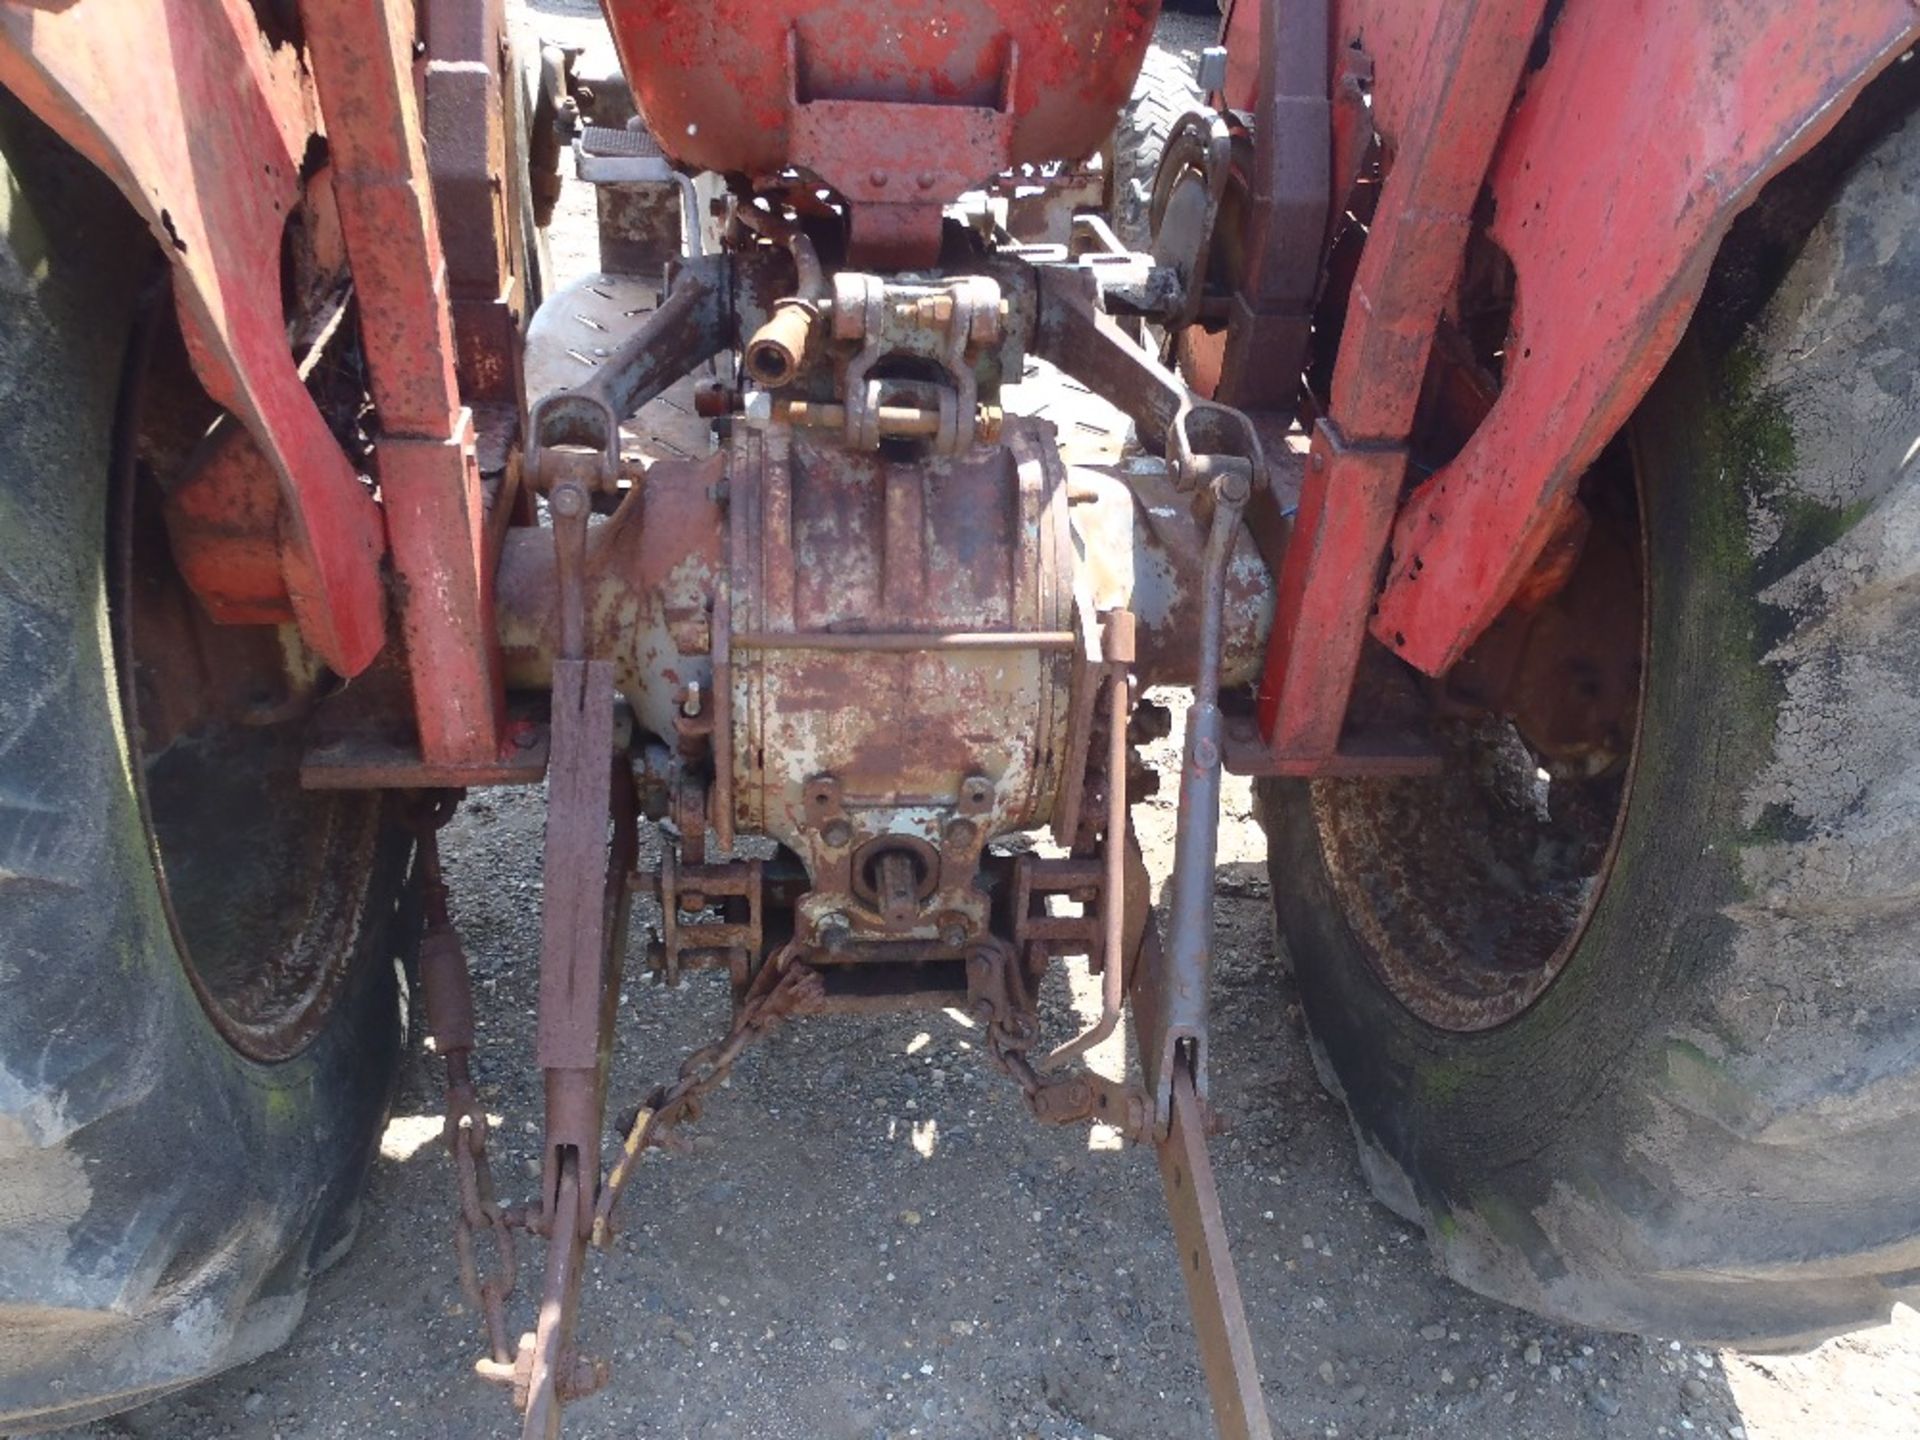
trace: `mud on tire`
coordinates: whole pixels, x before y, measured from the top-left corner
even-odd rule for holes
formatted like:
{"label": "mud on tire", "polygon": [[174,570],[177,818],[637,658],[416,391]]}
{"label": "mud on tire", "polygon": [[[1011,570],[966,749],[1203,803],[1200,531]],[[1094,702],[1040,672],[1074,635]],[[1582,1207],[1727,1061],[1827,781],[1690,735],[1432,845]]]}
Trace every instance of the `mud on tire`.
{"label": "mud on tire", "polygon": [[1346,1101],[1371,1185],[1383,1201],[1422,1226],[1446,1271],[1477,1291],[1562,1320],[1704,1341],[1785,1345],[1880,1319],[1920,1276],[1920,680],[1920,122],[1909,117],[1854,166],[1769,302],[1736,343],[1717,344],[1697,327],[1630,427],[1648,549],[1648,653],[1636,766],[1612,872],[1564,969],[1531,1008],[1492,1029],[1446,1030],[1418,1019],[1387,989],[1330,881],[1315,820],[1316,785],[1268,784],[1261,797],[1279,918],[1325,1082]]}
{"label": "mud on tire", "polygon": [[[253,853],[211,877],[144,823],[139,785],[144,759],[124,726],[110,602],[109,501],[116,405],[140,283],[151,275],[151,241],[108,186],[2,93],[0,97],[0,468],[0,1432],[19,1433],[112,1411],[255,1355],[285,1339],[301,1311],[309,1279],[350,1237],[359,1190],[379,1135],[402,1034],[395,962],[407,848],[374,799],[335,805],[306,858],[330,883],[272,892],[281,929],[250,936],[260,968],[201,975],[201,989],[233,998],[271,972],[269,951],[292,936],[333,946],[343,960],[324,1008],[275,1061],[248,1058],[215,1024],[190,977],[175,931],[195,931],[188,890],[213,888],[197,932],[230,963],[247,959],[231,917],[248,913]],[[257,839],[289,800],[285,767],[270,759],[251,776],[232,829]],[[201,734],[175,750],[176,775],[237,773]],[[166,805],[177,842],[192,832],[195,787]],[[164,902],[155,854],[174,881],[174,905]]]}

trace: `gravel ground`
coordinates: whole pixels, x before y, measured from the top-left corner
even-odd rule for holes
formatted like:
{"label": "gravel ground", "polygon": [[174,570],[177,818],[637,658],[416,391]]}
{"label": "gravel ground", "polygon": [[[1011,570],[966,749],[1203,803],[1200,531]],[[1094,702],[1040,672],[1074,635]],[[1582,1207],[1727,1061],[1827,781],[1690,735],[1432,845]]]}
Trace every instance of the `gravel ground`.
{"label": "gravel ground", "polygon": [[[900,1436],[1202,1440],[1211,1433],[1153,1160],[1101,1133],[1042,1131],[978,1050],[979,1031],[949,1016],[803,1021],[750,1054],[696,1128],[691,1153],[650,1159],[625,1200],[626,1234],[590,1268],[583,1347],[616,1360],[612,1385],[569,1411],[568,1436],[749,1436],[775,1440],[875,1440]],[[1221,850],[1215,1094],[1237,1124],[1215,1147],[1219,1183],[1279,1434],[1352,1437],[1909,1436],[1920,1427],[1920,1318],[1903,1309],[1893,1323],[1793,1357],[1747,1357],[1549,1325],[1467,1294],[1434,1274],[1420,1236],[1368,1199],[1341,1112],[1314,1084],[1284,959],[1274,954],[1259,832],[1242,782],[1229,787]],[[180,1396],[67,1435],[107,1437],[467,1437],[518,1434],[502,1394],[468,1375],[479,1332],[455,1281],[448,1239],[452,1181],[439,1145],[437,1066],[417,1054],[404,1075],[353,1253],[316,1285],[306,1320],[287,1348]],[[505,1192],[530,1188],[540,1099],[532,1060],[543,804],[536,793],[477,795],[450,827],[446,858],[480,993],[483,1096],[499,1118],[495,1166]],[[718,977],[697,977],[675,991],[636,978],[624,997],[614,1096],[636,1097],[724,1026],[726,993]],[[590,4],[535,0],[516,19],[524,32],[591,41],[599,23]],[[1171,862],[1171,803],[1142,806],[1139,827],[1158,883]],[[563,271],[587,261],[586,198],[574,187],[555,247]],[[1206,21],[1169,16],[1162,38],[1183,49],[1205,40]],[[525,1256],[517,1320],[527,1321],[538,1261]],[[1056,1014],[1088,1004],[1085,985],[1052,996]]]}

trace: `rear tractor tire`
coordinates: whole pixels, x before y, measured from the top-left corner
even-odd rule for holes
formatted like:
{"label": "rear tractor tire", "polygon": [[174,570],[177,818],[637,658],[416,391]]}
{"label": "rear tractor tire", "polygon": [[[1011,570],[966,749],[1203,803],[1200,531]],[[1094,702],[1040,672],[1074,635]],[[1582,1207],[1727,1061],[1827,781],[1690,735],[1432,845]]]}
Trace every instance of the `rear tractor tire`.
{"label": "rear tractor tire", "polygon": [[347,1244],[384,1118],[403,1030],[397,974],[408,845],[377,796],[304,794],[298,787],[301,718],[275,718],[288,639],[269,627],[210,627],[176,578],[154,515],[154,481],[134,449],[143,314],[165,326],[171,306],[141,293],[156,251],[109,185],[0,92],[0,511],[0,1433],[25,1433],[121,1409],[261,1353],[285,1340],[300,1315],[310,1278]]}
{"label": "rear tractor tire", "polygon": [[1272,783],[1261,794],[1279,922],[1325,1084],[1344,1100],[1375,1194],[1423,1229],[1446,1272],[1476,1291],[1563,1321],[1699,1341],[1775,1348],[1880,1320],[1920,1282],[1920,441],[1920,118],[1908,117],[1853,165],[1770,299],[1732,345],[1699,325],[1646,400],[1628,434],[1645,560],[1645,668],[1631,762],[1602,775],[1552,774],[1507,726],[1461,727],[1455,769],[1439,780]]}

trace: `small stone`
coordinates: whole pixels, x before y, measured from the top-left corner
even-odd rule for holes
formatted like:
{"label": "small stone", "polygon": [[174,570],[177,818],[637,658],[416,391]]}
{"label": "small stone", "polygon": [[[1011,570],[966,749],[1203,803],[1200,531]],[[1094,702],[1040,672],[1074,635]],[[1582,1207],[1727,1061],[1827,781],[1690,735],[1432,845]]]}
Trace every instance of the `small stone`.
{"label": "small stone", "polygon": [[908,1209],[901,1212],[899,1218],[904,1225],[912,1227],[922,1224],[922,1215],[916,1210]]}
{"label": "small stone", "polygon": [[1442,1367],[1439,1372],[1439,1379],[1442,1385],[1453,1385],[1455,1377],[1450,1367]]}
{"label": "small stone", "polygon": [[950,1321],[950,1332],[957,1336],[968,1336],[974,1333],[975,1327],[974,1322],[963,1320]]}
{"label": "small stone", "polygon": [[685,1348],[692,1349],[695,1344],[695,1336],[689,1331],[681,1327],[673,1331],[673,1339]]}
{"label": "small stone", "polygon": [[1443,1324],[1434,1323],[1423,1326],[1420,1333],[1422,1339],[1431,1342],[1436,1342],[1445,1338],[1447,1332]]}
{"label": "small stone", "polygon": [[1542,1362],[1543,1356],[1539,1342],[1530,1340],[1526,1345],[1521,1357],[1526,1365],[1538,1367]]}
{"label": "small stone", "polygon": [[829,1341],[829,1348],[836,1352],[845,1352],[850,1348],[848,1340],[843,1337],[836,1336]]}
{"label": "small stone", "polygon": [[1348,1388],[1343,1395],[1344,1402],[1350,1405],[1357,1405],[1364,1401],[1368,1392],[1366,1385],[1357,1383]]}
{"label": "small stone", "polygon": [[1621,1402],[1608,1391],[1596,1389],[1588,1393],[1589,1404],[1604,1416],[1611,1417],[1618,1415],[1621,1408]]}
{"label": "small stone", "polygon": [[1705,1398],[1708,1392],[1706,1384],[1696,1376],[1688,1376],[1681,1387],[1685,1397],[1691,1401],[1699,1401]]}
{"label": "small stone", "polygon": [[243,1411],[249,1414],[256,1414],[262,1409],[265,1403],[265,1396],[259,1390],[249,1390],[245,1395],[241,1403]]}
{"label": "small stone", "polygon": [[1334,1380],[1334,1368],[1330,1361],[1322,1361],[1317,1368],[1319,1376],[1324,1383],[1331,1385]]}
{"label": "small stone", "polygon": [[1308,1251],[1313,1251],[1316,1247],[1314,1237],[1310,1234],[1304,1234],[1301,1238],[1301,1249]]}

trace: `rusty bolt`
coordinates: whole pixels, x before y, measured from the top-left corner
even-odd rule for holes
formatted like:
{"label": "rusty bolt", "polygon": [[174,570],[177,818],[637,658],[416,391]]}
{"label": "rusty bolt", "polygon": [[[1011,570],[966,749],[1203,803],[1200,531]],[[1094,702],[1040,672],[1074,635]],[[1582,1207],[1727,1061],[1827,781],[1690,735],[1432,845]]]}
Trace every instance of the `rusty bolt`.
{"label": "rusty bolt", "polygon": [[951,296],[944,293],[920,298],[917,302],[911,302],[901,307],[901,319],[924,328],[943,328],[951,322],[955,305]]}
{"label": "rusty bolt", "polygon": [[844,949],[850,940],[850,928],[843,914],[832,912],[825,916],[817,927],[817,935],[820,944],[830,952],[838,952]]}
{"label": "rusty bolt", "polygon": [[549,498],[550,508],[557,517],[570,519],[584,514],[588,503],[584,489],[576,483],[568,482],[556,487]]}
{"label": "rusty bolt", "polygon": [[890,178],[887,170],[875,169],[869,176],[870,184],[875,188],[885,188]]}
{"label": "rusty bolt", "polygon": [[827,845],[837,848],[846,846],[852,840],[852,827],[848,821],[838,818],[831,821],[823,828],[821,838]]}
{"label": "rusty bolt", "polygon": [[965,944],[968,937],[967,927],[956,921],[943,926],[940,933],[942,943],[951,948],[958,948]]}
{"label": "rusty bolt", "polygon": [[937,182],[937,178],[933,171],[923,171],[918,175],[916,183],[921,190],[932,190]]}
{"label": "rusty bolt", "polygon": [[990,806],[993,796],[993,786],[991,780],[982,775],[975,774],[967,777],[962,783],[960,793],[960,809],[969,814],[982,812]]}
{"label": "rusty bolt", "polygon": [[949,822],[945,830],[945,838],[948,844],[957,849],[965,850],[971,848],[977,838],[977,826],[969,819],[962,817]]}

